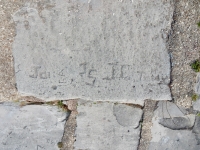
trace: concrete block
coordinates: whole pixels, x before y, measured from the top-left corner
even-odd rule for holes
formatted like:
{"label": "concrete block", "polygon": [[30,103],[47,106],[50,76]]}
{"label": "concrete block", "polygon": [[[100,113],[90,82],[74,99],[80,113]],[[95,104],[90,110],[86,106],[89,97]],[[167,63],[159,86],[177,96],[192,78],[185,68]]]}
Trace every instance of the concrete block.
{"label": "concrete block", "polygon": [[57,143],[60,142],[63,135],[64,130],[64,126],[66,114],[54,106],[35,105],[31,105],[20,107],[17,105],[9,103],[0,104],[0,149],[5,150],[41,150],[45,149],[52,150],[59,150]]}
{"label": "concrete block", "polygon": [[141,118],[142,114],[142,109],[134,107],[123,104],[117,104],[106,102],[79,102],[79,105],[77,106],[78,114],[77,119],[76,138],[75,145],[74,143],[75,150],[83,149],[92,150],[123,150],[121,149],[130,150],[137,150],[138,145],[140,136],[140,128],[139,122]]}
{"label": "concrete block", "polygon": [[[166,128],[158,122],[163,119],[163,109],[165,105],[162,105],[162,102],[159,102],[158,107],[154,112],[154,116],[152,120],[153,125],[151,129],[152,139],[150,142],[148,150],[198,150],[200,149],[200,145],[198,144],[197,137],[193,131],[191,130],[177,130],[175,129],[180,129],[184,126],[181,124],[173,124],[169,122],[172,121],[169,118],[165,120],[168,121],[168,128],[165,121]],[[172,110],[173,108],[173,111],[169,111],[169,115],[175,116],[171,118],[173,121],[175,117],[178,120],[177,118],[185,118],[185,121],[182,123],[187,123],[184,125],[193,124],[194,124],[194,115],[189,116],[191,117],[186,116],[177,111],[181,111],[180,110],[172,105],[171,109],[169,104],[168,110]],[[187,122],[192,121],[189,123]],[[171,102],[166,102],[169,103]]]}
{"label": "concrete block", "polygon": [[15,64],[15,70],[17,86],[19,92],[24,95],[30,95],[47,100],[81,98],[89,100],[105,100],[118,101],[139,104],[143,105],[143,100],[147,99],[162,100],[171,100],[171,94],[168,86],[170,79],[170,63],[166,45],[166,38],[171,25],[173,10],[170,0],[147,0],[143,1],[139,0],[131,1],[95,0],[88,1],[84,0],[70,1],[61,0],[57,1],[45,1],[43,9],[39,11],[36,8],[24,7],[12,15],[16,25],[16,35],[13,46],[13,52]]}

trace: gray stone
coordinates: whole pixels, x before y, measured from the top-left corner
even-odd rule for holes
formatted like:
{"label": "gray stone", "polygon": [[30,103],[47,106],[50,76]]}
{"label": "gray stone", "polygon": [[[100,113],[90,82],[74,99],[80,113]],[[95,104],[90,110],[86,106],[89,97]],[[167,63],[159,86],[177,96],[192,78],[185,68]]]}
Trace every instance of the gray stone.
{"label": "gray stone", "polygon": [[200,111],[200,101],[199,97],[196,101],[192,102],[193,107],[193,111],[194,110]]}
{"label": "gray stone", "polygon": [[159,123],[165,127],[175,130],[184,129],[191,129],[193,127],[195,120],[195,115],[193,114],[189,114],[191,115],[187,115],[182,117],[164,118],[160,119],[159,122]]}
{"label": "gray stone", "polygon": [[139,0],[130,1],[96,0],[85,0],[69,1],[61,0],[57,1],[53,0],[45,3],[43,9],[39,11],[36,8],[24,7],[12,15],[16,24],[16,35],[13,46],[13,54],[15,62],[15,68],[17,87],[19,92],[24,95],[32,95],[46,100],[61,99],[83,98],[89,100],[109,100],[114,101],[129,102],[142,105],[144,99],[165,100],[171,100],[171,94],[168,86],[170,79],[170,63],[166,45],[166,38],[170,28],[173,11],[171,0],[147,0],[143,1]]}
{"label": "gray stone", "polygon": [[[163,106],[161,102],[158,104],[158,108],[154,111],[154,116],[152,120],[153,125],[151,129],[152,138],[148,149],[151,150],[198,150],[200,149],[195,133],[194,133],[190,130],[173,130],[165,127],[160,124],[159,125],[159,120],[163,118],[162,111],[164,107]],[[183,117],[184,116],[183,112],[182,115],[179,111],[179,113],[176,112],[180,109],[175,110],[176,108],[174,107],[172,112],[169,111],[169,114],[173,116],[179,117]],[[172,110],[172,108],[169,107],[167,108]],[[166,102],[169,103],[171,102]],[[170,105],[173,106],[175,105]]]}
{"label": "gray stone", "polygon": [[[196,82],[195,89],[195,93],[199,95],[200,95],[200,73],[197,73]],[[193,103],[193,109],[199,111],[200,111],[200,99],[199,98],[194,102]]]}
{"label": "gray stone", "polygon": [[43,149],[54,150],[59,149],[57,144],[62,138],[64,130],[64,125],[65,121],[63,121],[66,117],[66,113],[65,113],[58,109],[54,106],[36,105],[30,105],[22,107],[9,103],[5,103],[0,105],[0,142],[0,149],[7,150],[38,150]]}
{"label": "gray stone", "polygon": [[196,93],[200,94],[200,73],[197,73],[196,81],[195,90]]}
{"label": "gray stone", "polygon": [[162,101],[160,101],[157,105],[158,108],[163,108],[158,110],[160,111],[159,116],[161,118],[170,118],[177,117],[181,117],[185,116],[187,112],[183,108],[179,106],[174,103],[167,101],[160,102]]}
{"label": "gray stone", "polygon": [[[124,104],[119,104],[117,105],[113,103],[105,102],[79,102],[78,109],[77,123],[76,136],[76,140],[74,146],[76,150],[82,149],[93,150],[123,150],[121,149],[128,150],[137,150],[138,145],[140,136],[140,128],[141,128],[138,124],[141,118],[141,109],[128,106]],[[130,117],[125,116],[128,115],[132,115],[133,111],[140,116],[133,115],[131,120],[136,122],[129,122]],[[123,109],[127,107],[127,110]],[[124,115],[124,118],[121,117]],[[118,114],[121,113],[121,115]],[[121,122],[124,121],[124,123]]]}
{"label": "gray stone", "polygon": [[194,131],[192,132],[196,134],[195,135],[198,145],[200,145],[200,117],[198,116],[196,116],[195,124],[192,131]]}
{"label": "gray stone", "polygon": [[197,115],[195,122],[195,124],[193,128],[193,132],[199,134],[200,134],[200,117],[198,116]]}
{"label": "gray stone", "polygon": [[142,109],[132,106],[123,104],[115,104],[113,108],[113,113],[116,117],[116,119],[120,125],[125,126],[134,126],[134,128],[137,128],[139,126],[139,122],[142,117],[143,112]]}

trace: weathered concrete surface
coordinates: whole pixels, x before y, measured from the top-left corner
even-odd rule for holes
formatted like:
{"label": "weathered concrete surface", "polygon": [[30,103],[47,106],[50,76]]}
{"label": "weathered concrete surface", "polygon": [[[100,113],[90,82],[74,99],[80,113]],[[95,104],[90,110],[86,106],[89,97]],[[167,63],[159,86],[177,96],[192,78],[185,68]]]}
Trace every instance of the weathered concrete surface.
{"label": "weathered concrete surface", "polygon": [[182,117],[164,118],[160,119],[159,123],[165,127],[175,130],[184,129],[190,129],[194,126],[195,120],[195,115],[193,114],[189,114],[191,115],[187,115]]}
{"label": "weathered concrete surface", "polygon": [[[197,73],[196,80],[196,84],[194,88],[195,93],[199,96],[200,96],[200,73]],[[193,109],[199,111],[200,111],[200,98],[198,97],[199,98],[195,101],[193,101]]]}
{"label": "weathered concrete surface", "polygon": [[[130,150],[136,150],[138,146],[140,135],[140,125],[138,126],[140,120],[142,115],[142,110],[139,108],[131,106],[124,104],[117,104],[106,102],[87,102],[83,101],[78,104],[77,108],[78,112],[77,118],[76,139],[74,146],[76,150],[82,149],[93,150],[123,150],[121,149]],[[129,115],[132,115],[131,123],[129,119]],[[120,117],[124,114],[124,118]],[[121,115],[115,115],[117,114],[121,113]],[[126,110],[124,109],[126,106]],[[121,123],[123,120],[123,124]]]}
{"label": "weathered concrete surface", "polygon": [[195,92],[199,94],[200,94],[200,73],[197,73],[196,75],[196,79]]}
{"label": "weathered concrete surface", "polygon": [[168,87],[170,74],[170,63],[166,45],[166,40],[172,18],[173,8],[169,0],[123,1],[101,0],[87,0],[68,1],[62,0],[56,1],[52,0],[51,2],[44,2],[44,6],[42,10],[38,11],[37,9],[28,6],[22,8],[13,15],[14,20],[16,24],[16,35],[13,46],[13,52],[15,63],[15,68],[17,87],[19,92],[25,95],[31,95],[48,100],[57,99],[62,99],[83,98],[89,100],[106,100],[128,102],[142,104],[144,99],[165,100],[171,100],[170,92]]}
{"label": "weathered concrete surface", "polygon": [[194,131],[192,132],[196,134],[195,135],[198,145],[200,145],[200,117],[198,116],[196,116],[195,124],[192,131]]}
{"label": "weathered concrete surface", "polygon": [[20,7],[21,6],[15,2],[17,1],[14,2],[10,0],[1,0],[0,3],[0,50],[0,102],[4,101],[8,101],[15,100],[18,98],[18,94],[16,89],[15,86],[15,76],[13,59],[12,52],[12,44],[14,39],[15,33],[15,27],[14,22],[12,19],[11,14],[12,14],[17,11]]}
{"label": "weathered concrete surface", "polygon": [[200,111],[200,99],[199,98],[194,102],[192,102],[193,108],[195,110]]}
{"label": "weathered concrete surface", "polygon": [[[192,132],[192,130],[173,130],[165,127],[160,124],[159,123],[160,119],[164,118],[163,117],[163,109],[165,109],[164,105],[163,105],[161,101],[160,103],[159,101],[158,108],[155,110],[153,120],[152,118],[153,125],[151,129],[152,137],[152,139],[150,143],[149,150],[193,150],[198,150],[200,149],[200,145],[196,145],[198,144],[197,139],[195,133]],[[175,108],[174,106],[173,111],[168,111],[168,116],[169,114],[172,118],[175,117],[183,117],[186,115],[183,113],[181,113],[179,108],[177,107]],[[167,108],[172,110],[169,105]],[[188,121],[194,121],[189,119],[191,118],[188,118]],[[163,102],[164,103],[166,103],[170,104],[170,102]]]}
{"label": "weathered concrete surface", "polygon": [[66,113],[63,112],[56,107],[57,106],[32,105],[21,107],[15,104],[7,103],[3,103],[5,104],[0,104],[0,142],[0,149],[7,150],[38,150],[43,149],[54,150],[58,149],[57,143],[61,140],[63,135],[64,129],[64,125],[65,121],[63,121],[66,117]]}
{"label": "weathered concrete surface", "polygon": [[132,127],[137,128],[139,126],[139,122],[142,116],[142,109],[140,108],[134,108],[133,110],[133,107],[125,105],[126,104],[117,104],[113,106],[113,113],[116,118],[117,121],[120,125],[125,126],[134,126]]}

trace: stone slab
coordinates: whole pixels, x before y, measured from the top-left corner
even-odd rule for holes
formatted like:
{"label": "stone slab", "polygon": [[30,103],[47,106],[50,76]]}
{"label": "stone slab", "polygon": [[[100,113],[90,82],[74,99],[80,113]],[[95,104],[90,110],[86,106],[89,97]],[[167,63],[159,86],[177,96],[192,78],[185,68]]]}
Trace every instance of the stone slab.
{"label": "stone slab", "polygon": [[200,100],[199,97],[196,101],[192,102],[193,108],[195,110],[200,111]]}
{"label": "stone slab", "polygon": [[[200,96],[200,73],[197,73],[196,82],[196,84],[194,88],[196,94]],[[199,111],[200,111],[200,98],[197,99],[197,100],[193,102],[193,109]]]}
{"label": "stone slab", "polygon": [[63,121],[66,117],[66,113],[62,112],[62,110],[59,110],[56,106],[32,105],[21,107],[15,104],[5,103],[0,105],[0,149],[5,150],[41,150],[45,149],[52,150],[59,150],[57,143],[61,141],[63,135],[64,129],[64,125],[65,121]]}
{"label": "stone slab", "polygon": [[192,132],[196,134],[195,135],[198,145],[200,145],[200,117],[198,116],[196,116],[196,118],[194,126],[192,131],[194,131]]}
{"label": "stone slab", "polygon": [[[149,148],[147,149],[152,150],[194,150],[198,150],[200,149],[200,145],[198,144],[198,140],[196,134],[191,130],[173,130],[169,128],[165,127],[160,124],[160,120],[163,119],[163,108],[162,102],[159,102],[158,107],[154,112],[154,116],[152,120],[153,125],[151,129],[152,139],[150,142]],[[180,117],[180,118],[185,116],[184,113],[181,114],[179,109],[174,107],[174,111],[172,112],[169,111],[169,115],[170,114],[173,116],[177,116],[174,118]],[[186,121],[188,121],[194,122],[193,116]],[[172,109],[170,106],[167,108]],[[166,102],[169,103],[171,102]],[[179,126],[181,125],[176,125]]]}
{"label": "stone slab", "polygon": [[165,127],[175,130],[186,129],[190,129],[194,126],[195,120],[195,115],[193,114],[189,114],[191,115],[187,115],[182,117],[164,118],[160,119],[159,123]]}
{"label": "stone slab", "polygon": [[92,150],[123,150],[121,149],[130,150],[137,150],[139,142],[140,134],[140,130],[141,126],[138,124],[141,119],[142,115],[142,110],[139,108],[131,106],[124,104],[117,104],[106,102],[87,102],[83,101],[78,103],[77,109],[78,113],[77,118],[77,126],[75,134],[76,134],[76,140],[74,144],[75,150],[83,149]]}
{"label": "stone slab", "polygon": [[171,94],[168,86],[170,79],[170,65],[169,56],[167,51],[166,40],[171,24],[173,9],[171,4],[171,0],[147,0],[143,1],[139,0],[118,1],[108,0],[80,0],[72,1],[60,0],[58,1],[52,0],[50,1],[45,1],[41,10],[31,7],[28,4],[12,15],[16,25],[16,35],[13,46],[13,51],[17,86],[18,90],[21,94],[34,96],[48,100],[59,99],[64,99],[81,98],[89,100],[106,100],[128,102],[142,104],[144,99],[165,100],[171,100]]}

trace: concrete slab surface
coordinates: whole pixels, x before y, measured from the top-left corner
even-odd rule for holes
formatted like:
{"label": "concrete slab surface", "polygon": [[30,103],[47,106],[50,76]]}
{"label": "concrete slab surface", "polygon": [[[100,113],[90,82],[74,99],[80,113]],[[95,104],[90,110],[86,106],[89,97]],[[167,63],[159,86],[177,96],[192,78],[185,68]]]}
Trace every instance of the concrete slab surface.
{"label": "concrete slab surface", "polygon": [[0,149],[3,150],[48,150],[59,150],[57,143],[61,141],[63,134],[64,130],[64,126],[66,115],[67,114],[61,111],[63,110],[59,110],[56,106],[32,105],[20,107],[18,105],[9,103],[0,104]]}
{"label": "concrete slab surface", "polygon": [[[124,104],[116,104],[109,102],[88,102],[84,101],[78,103],[77,109],[78,113],[77,117],[76,140],[74,144],[75,150],[81,150],[79,149],[90,150],[123,150],[121,149],[130,150],[137,150],[139,142],[140,134],[140,127],[139,122],[142,116],[142,110],[139,108],[131,106]],[[123,108],[127,108],[126,110]],[[124,116],[124,118],[121,117]]]}
{"label": "concrete slab surface", "polygon": [[[199,133],[194,133],[191,129],[191,127],[185,130],[181,130],[177,127],[183,126],[179,124],[176,125],[177,122],[172,122],[174,123],[173,126],[175,126],[173,130],[169,128],[165,127],[159,123],[163,118],[163,107],[162,103],[166,103],[164,102],[159,102],[158,107],[154,112],[154,116],[152,120],[153,125],[151,129],[152,139],[150,142],[149,148],[147,149],[152,150],[198,150],[200,149],[200,146],[196,134],[198,134]],[[180,109],[174,107],[173,110],[173,112],[169,111],[168,113],[177,117],[171,117],[171,119],[177,118],[179,115],[180,119],[181,117],[187,119],[188,123],[190,121],[192,122],[188,124],[193,124],[194,126],[194,116],[191,116],[191,118],[187,117],[182,113],[181,115],[180,111],[179,113]],[[168,110],[169,109],[172,109],[169,104]],[[183,123],[181,122],[179,122],[179,123]],[[169,103],[171,102],[166,102]]]}
{"label": "concrete slab surface", "polygon": [[22,8],[12,15],[16,25],[16,35],[13,46],[13,50],[17,87],[19,92],[24,95],[32,95],[46,100],[82,98],[88,100],[102,100],[118,101],[139,104],[143,105],[144,99],[165,100],[171,100],[171,95],[168,85],[170,81],[170,63],[166,43],[166,38],[171,26],[173,10],[170,0],[121,1],[103,0],[85,0],[69,1],[61,0],[57,1],[53,0],[43,2],[43,9],[39,10],[35,8],[29,7],[28,3]]}

